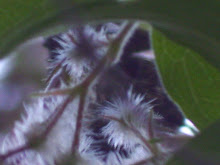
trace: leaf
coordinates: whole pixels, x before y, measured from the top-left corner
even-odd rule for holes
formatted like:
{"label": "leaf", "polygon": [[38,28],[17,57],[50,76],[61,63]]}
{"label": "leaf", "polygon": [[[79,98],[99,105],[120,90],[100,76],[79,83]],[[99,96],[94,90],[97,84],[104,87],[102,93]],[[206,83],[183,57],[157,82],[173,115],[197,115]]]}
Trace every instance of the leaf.
{"label": "leaf", "polygon": [[[14,28],[14,30],[11,30],[14,24],[7,26],[12,35],[4,42],[0,39],[0,49],[3,55],[9,51],[9,45],[13,48],[21,41],[29,37],[33,32],[37,32],[49,26],[56,24],[64,23],[67,20],[77,23],[77,21],[91,21],[109,19],[125,19],[129,18],[147,20],[157,28],[173,39],[197,51],[210,62],[215,66],[220,69],[220,56],[217,55],[220,51],[219,44],[219,39],[220,33],[218,29],[220,22],[215,18],[220,15],[220,11],[218,9],[219,1],[215,0],[209,1],[203,1],[199,3],[193,2],[188,3],[182,0],[174,2],[169,0],[167,1],[159,0],[151,1],[147,0],[143,1],[136,1],[128,3],[119,3],[115,1],[105,1],[95,0],[90,2],[69,0],[60,7],[56,6],[54,7],[44,3],[46,0],[38,2],[35,3],[39,5],[45,4],[38,10],[33,10],[31,17],[27,18],[25,22],[24,21]],[[13,5],[22,3],[27,4],[26,3],[16,0]],[[7,21],[6,14],[4,14],[3,20]],[[23,16],[28,15],[28,9],[25,13]],[[2,10],[5,5],[0,4]],[[22,19],[15,22],[21,22]],[[15,29],[19,30],[19,34],[17,30],[17,33]],[[17,8],[12,8],[11,11]]]}
{"label": "leaf", "polygon": [[219,165],[220,161],[220,155],[219,140],[220,128],[219,130],[220,124],[220,120],[219,120],[213,124],[202,132],[199,136],[194,139],[189,143],[175,155],[175,156],[170,162],[169,160],[169,165],[186,165],[184,164],[191,165],[209,165],[207,164],[214,165]]}
{"label": "leaf", "polygon": [[26,0],[21,1],[19,0],[15,0],[11,1],[0,1],[0,53],[0,57],[1,57],[12,51],[19,44],[23,42],[27,39],[34,35],[34,31],[40,30],[43,28],[38,28],[39,21],[48,16],[49,13],[53,11],[53,10],[48,4],[46,0],[30,0],[32,1]]}
{"label": "leaf", "polygon": [[185,47],[179,45],[168,39],[163,35],[157,31],[154,31],[153,36],[153,42],[159,68],[165,85],[170,95],[179,103],[183,110],[190,119],[202,130],[213,122],[220,118],[220,101],[220,87],[220,72],[215,68],[208,63],[195,52]]}

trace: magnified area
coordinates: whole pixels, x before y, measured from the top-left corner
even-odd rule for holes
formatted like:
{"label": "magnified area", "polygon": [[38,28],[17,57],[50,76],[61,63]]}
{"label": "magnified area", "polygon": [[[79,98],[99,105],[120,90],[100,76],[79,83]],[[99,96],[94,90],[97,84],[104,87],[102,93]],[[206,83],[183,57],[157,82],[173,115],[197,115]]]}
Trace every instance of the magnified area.
{"label": "magnified area", "polygon": [[[166,91],[157,68],[156,59],[151,40],[151,30],[145,28],[138,22],[126,22],[114,23],[110,22],[97,25],[81,25],[70,28],[68,31],[46,37],[41,37],[31,42],[18,52],[22,54],[32,54],[24,55],[22,61],[24,65],[12,73],[7,67],[12,65],[1,60],[0,65],[5,69],[0,74],[0,99],[5,100],[0,106],[0,113],[11,119],[7,122],[0,118],[5,128],[0,138],[0,159],[4,164],[17,165],[56,165],[61,164],[128,165],[133,164],[162,165],[190,139],[194,137],[199,131],[194,125],[184,114],[180,107],[170,97]],[[20,61],[16,59],[10,61]]]}

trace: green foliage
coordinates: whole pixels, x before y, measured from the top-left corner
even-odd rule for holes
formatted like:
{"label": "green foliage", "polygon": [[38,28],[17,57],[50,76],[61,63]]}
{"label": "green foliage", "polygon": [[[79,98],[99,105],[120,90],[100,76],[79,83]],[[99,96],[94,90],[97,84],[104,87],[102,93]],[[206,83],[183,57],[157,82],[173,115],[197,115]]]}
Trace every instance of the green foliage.
{"label": "green foliage", "polygon": [[189,143],[180,151],[176,154],[175,159],[172,160],[167,164],[172,165],[219,165],[220,159],[219,155],[220,155],[219,139],[220,131],[219,127],[220,125],[220,120],[216,122],[206,129],[205,129],[203,133]]}
{"label": "green foliage", "polygon": [[[12,48],[21,41],[33,34],[33,32],[39,32],[39,31],[55,24],[65,23],[69,22],[76,23],[78,19],[85,21],[91,21],[107,19],[123,19],[127,18],[147,20],[157,28],[173,39],[197,51],[216,67],[220,68],[220,56],[216,55],[220,52],[219,43],[219,39],[220,33],[218,29],[220,22],[216,19],[220,14],[218,6],[220,5],[218,0],[195,2],[188,2],[184,0],[176,1],[166,1],[160,0],[150,1],[148,0],[136,1],[128,3],[119,3],[112,0],[106,1],[94,0],[85,2],[85,0],[68,0],[62,1],[64,5],[54,5],[45,2],[48,0],[32,1],[23,1],[18,0],[13,1],[13,5],[4,1],[1,2],[0,12],[7,10],[7,13],[17,13],[10,18],[15,21],[13,23],[7,22],[8,14],[3,14],[1,19],[2,25],[6,26],[0,36],[4,33],[4,43],[2,37],[0,48],[2,53],[5,53],[9,51],[9,42]],[[24,9],[20,9],[19,4]],[[22,10],[22,12],[18,11],[18,9]],[[55,0],[49,2],[57,1]]]}
{"label": "green foliage", "polygon": [[186,114],[201,130],[206,127],[213,122],[220,118],[220,110],[219,112],[220,104],[220,94],[220,72],[206,61],[197,53],[185,47],[181,46],[166,38],[159,32],[155,31],[153,34],[153,39],[154,47],[157,58],[157,62],[164,82],[167,89],[172,97],[179,103]]}
{"label": "green foliage", "polygon": [[36,25],[38,25],[39,20],[41,20],[44,18],[49,14],[48,11],[52,11],[53,9],[48,5],[47,1],[43,0],[12,0],[8,1],[0,1],[0,57],[1,57],[5,55],[11,51],[20,43],[28,38],[28,37],[33,36],[35,30],[36,32],[38,28]]}

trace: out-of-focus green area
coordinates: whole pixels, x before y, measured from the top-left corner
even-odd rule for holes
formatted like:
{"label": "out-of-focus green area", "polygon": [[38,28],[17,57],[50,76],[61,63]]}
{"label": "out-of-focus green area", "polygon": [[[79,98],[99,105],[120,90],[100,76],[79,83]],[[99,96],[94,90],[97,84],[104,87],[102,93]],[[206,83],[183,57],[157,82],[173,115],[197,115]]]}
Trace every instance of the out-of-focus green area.
{"label": "out-of-focus green area", "polygon": [[[148,21],[161,31],[174,40],[179,42],[195,50],[207,60],[212,63],[215,67],[220,68],[220,56],[216,55],[220,53],[219,43],[219,38],[220,34],[219,30],[220,22],[217,18],[220,14],[219,8],[220,4],[219,0],[212,0],[210,1],[206,0],[198,2],[182,0],[176,1],[166,0],[168,1],[158,0],[150,1],[150,0],[128,1],[131,3],[126,3],[126,1],[119,3],[115,0],[94,0],[90,1],[82,0],[66,0],[62,1],[50,0],[50,2],[59,2],[58,5],[49,3],[48,0],[31,1],[25,0],[15,0],[11,1],[0,1],[1,24],[2,28],[0,32],[0,36],[4,36],[4,42],[1,41],[0,48],[2,55],[9,51],[9,43],[12,48],[22,40],[31,35],[33,35],[33,32],[38,32],[47,27],[56,24],[74,22],[91,21],[107,19],[122,19],[129,18],[146,20]],[[8,17],[9,13],[13,13],[10,17],[10,22]]]}
{"label": "out-of-focus green area", "polygon": [[157,31],[153,32],[153,43],[157,59],[157,62],[165,85],[171,96],[179,103],[186,114],[200,129],[203,129],[215,121],[220,118],[220,101],[220,72],[216,68],[212,66],[194,51],[190,49],[180,45],[172,41],[167,38],[162,34]]}
{"label": "out-of-focus green area", "polygon": [[174,158],[170,160],[169,165],[219,165],[220,161],[220,153],[219,140],[220,130],[219,128],[220,124],[220,120],[218,120],[202,132],[198,137],[194,139],[185,146],[182,150],[178,152]]}

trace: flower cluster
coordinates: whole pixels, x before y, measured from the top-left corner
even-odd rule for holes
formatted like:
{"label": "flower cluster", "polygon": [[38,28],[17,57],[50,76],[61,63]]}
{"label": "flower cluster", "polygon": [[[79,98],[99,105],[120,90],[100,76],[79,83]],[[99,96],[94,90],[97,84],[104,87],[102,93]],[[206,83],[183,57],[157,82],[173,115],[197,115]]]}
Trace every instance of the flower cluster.
{"label": "flower cluster", "polygon": [[[157,72],[150,40],[150,32],[136,27],[131,23],[123,24],[108,23],[94,26],[88,25],[76,27],[71,29],[67,32],[52,36],[45,39],[44,46],[49,50],[48,67],[48,75],[46,79],[46,86],[44,91],[37,94],[30,104],[24,104],[25,113],[21,116],[21,120],[16,122],[13,129],[4,138],[0,143],[0,159],[3,163],[13,165],[45,165],[70,164],[105,164],[109,165],[132,164],[164,164],[167,159],[182,145],[189,136],[180,134],[179,129],[184,123],[185,117],[175,103],[168,97]],[[168,145],[169,141],[174,138],[178,139],[178,135],[186,137],[176,141],[176,145],[172,146]],[[114,61],[115,57],[119,59]]]}

